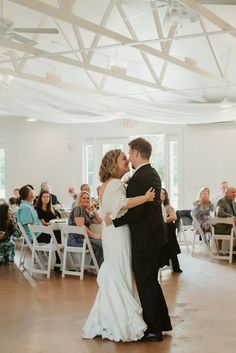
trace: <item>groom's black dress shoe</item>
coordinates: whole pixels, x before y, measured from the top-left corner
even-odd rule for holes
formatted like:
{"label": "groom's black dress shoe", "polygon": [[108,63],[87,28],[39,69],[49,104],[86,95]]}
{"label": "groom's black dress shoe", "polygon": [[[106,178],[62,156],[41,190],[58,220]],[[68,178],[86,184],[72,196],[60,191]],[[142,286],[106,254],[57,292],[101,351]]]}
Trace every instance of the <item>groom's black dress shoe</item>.
{"label": "groom's black dress shoe", "polygon": [[147,332],[140,340],[141,342],[156,341],[162,341],[163,339],[162,333],[155,333]]}

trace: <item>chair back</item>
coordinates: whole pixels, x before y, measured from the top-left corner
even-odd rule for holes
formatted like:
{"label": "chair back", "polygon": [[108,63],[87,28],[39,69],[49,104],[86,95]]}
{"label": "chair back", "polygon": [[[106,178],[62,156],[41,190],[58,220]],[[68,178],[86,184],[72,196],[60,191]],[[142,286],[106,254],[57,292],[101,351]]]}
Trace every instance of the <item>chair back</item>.
{"label": "chair back", "polygon": [[52,245],[55,251],[57,251],[57,252],[61,262],[62,260],[62,256],[60,246],[58,243],[52,228],[51,226],[37,225],[29,225],[29,227],[33,241],[37,244],[35,245],[39,245],[37,240],[36,233],[42,233],[47,234],[51,236],[50,242]]}
{"label": "chair back", "polygon": [[[209,220],[211,228],[212,236],[216,250],[217,253],[215,255],[212,251],[212,258],[221,259],[225,259],[229,260],[229,263],[232,263],[233,254],[235,254],[236,252],[233,248],[234,244],[234,242],[236,239],[236,229],[234,219],[234,217],[228,217],[224,218],[220,217],[210,217]],[[228,249],[219,249],[219,241],[229,241],[229,244]],[[221,232],[221,234],[218,230],[220,229],[225,230],[225,228],[220,226],[224,225],[228,226],[227,230],[229,231],[227,235],[225,232]],[[220,227],[216,227],[218,224]]]}
{"label": "chair back", "polygon": [[177,219],[175,223],[177,228],[180,232],[181,222],[183,226],[188,226],[192,225],[193,220],[191,214],[191,210],[177,210],[176,213]]}
{"label": "chair back", "polygon": [[25,230],[20,222],[17,222],[17,225],[20,230],[21,233],[24,239],[24,240],[30,249],[32,250],[32,245],[31,241],[30,241],[28,236],[26,232],[25,231]]}
{"label": "chair back", "polygon": [[[30,249],[31,253],[33,252],[33,245],[29,239],[29,238],[25,230],[20,222],[17,222],[17,225],[19,229],[23,236],[23,241],[20,258],[19,265],[19,269],[22,265],[23,268],[27,270],[24,263],[25,261],[26,248]],[[35,259],[37,263],[40,268],[43,268],[43,264],[39,256],[36,253]],[[31,269],[30,270],[31,272]]]}
{"label": "chair back", "polygon": [[[92,259],[94,265],[90,265],[86,267],[90,268],[95,269],[98,274],[99,268],[91,243],[87,234],[86,227],[80,227],[71,225],[61,224],[58,226],[60,227],[62,236],[64,236],[65,247],[64,248],[64,256],[63,261],[62,278],[63,276],[64,278],[65,274],[75,275],[79,275],[81,280],[82,278],[83,280],[85,265],[85,254],[89,252]],[[74,272],[66,270],[66,266],[67,252],[68,254],[75,253],[81,253],[82,257],[80,267],[80,271],[78,272]],[[84,237],[83,247],[68,246],[67,243],[68,238],[71,233],[81,235],[85,236]],[[85,250],[87,246],[88,250]],[[71,258],[72,262],[73,262],[72,256]]]}

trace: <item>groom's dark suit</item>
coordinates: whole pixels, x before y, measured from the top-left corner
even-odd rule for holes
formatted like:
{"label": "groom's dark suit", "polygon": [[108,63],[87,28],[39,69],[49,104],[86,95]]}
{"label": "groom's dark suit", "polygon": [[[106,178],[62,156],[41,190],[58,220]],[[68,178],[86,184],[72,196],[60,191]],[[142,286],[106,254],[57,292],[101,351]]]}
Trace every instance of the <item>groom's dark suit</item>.
{"label": "groom's dark suit", "polygon": [[138,169],[130,180],[127,189],[127,198],[143,195],[151,187],[155,188],[156,196],[154,202],[148,202],[129,210],[124,216],[113,221],[114,225],[117,227],[122,225],[128,223],[131,231],[132,249],[132,264],[139,294],[143,311],[144,320],[148,327],[148,331],[154,333],[171,330],[171,325],[166,304],[161,287],[158,282],[158,271],[160,266],[161,250],[167,240],[165,232],[161,208],[160,196],[161,186],[161,181],[159,176],[155,169],[149,164],[145,164]]}

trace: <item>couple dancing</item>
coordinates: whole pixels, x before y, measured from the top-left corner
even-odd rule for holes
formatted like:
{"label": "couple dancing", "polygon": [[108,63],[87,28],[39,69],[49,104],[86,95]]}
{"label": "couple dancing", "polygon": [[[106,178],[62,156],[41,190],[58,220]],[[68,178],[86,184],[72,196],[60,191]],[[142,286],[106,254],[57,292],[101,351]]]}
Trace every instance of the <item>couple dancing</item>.
{"label": "couple dancing", "polygon": [[128,161],[124,153],[120,149],[108,151],[103,158],[100,169],[100,178],[103,184],[100,190],[100,194],[102,217],[106,219],[107,226],[104,226],[102,237],[104,256],[104,260],[97,277],[99,288],[95,301],[88,318],[83,328],[83,338],[92,338],[99,336],[114,341],[163,341],[162,332],[172,330],[171,324],[162,290],[158,282],[158,272],[160,265],[160,260],[161,249],[166,242],[160,201],[161,181],[157,172],[149,163],[152,149],[151,144],[143,138],[137,138],[129,143],[129,149],[130,161],[135,171],[126,189],[120,179],[129,170]]}

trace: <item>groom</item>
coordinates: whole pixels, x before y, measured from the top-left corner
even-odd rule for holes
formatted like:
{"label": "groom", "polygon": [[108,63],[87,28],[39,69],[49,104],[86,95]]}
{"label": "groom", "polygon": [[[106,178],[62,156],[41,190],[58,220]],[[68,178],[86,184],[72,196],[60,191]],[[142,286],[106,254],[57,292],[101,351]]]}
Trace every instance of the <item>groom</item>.
{"label": "groom", "polygon": [[155,188],[156,196],[154,202],[149,202],[130,209],[124,216],[113,221],[114,226],[117,227],[128,223],[131,231],[132,251],[132,265],[143,311],[143,316],[147,326],[147,330],[141,341],[163,341],[162,331],[168,331],[172,330],[168,309],[165,300],[162,290],[158,281],[158,271],[161,265],[161,255],[162,249],[167,240],[165,233],[160,201],[161,181],[156,169],[152,168],[149,162],[152,150],[151,144],[143,138],[137,138],[129,142],[129,149],[130,161],[135,171],[128,184],[127,191],[127,197],[133,197],[144,194],[151,187]]}

